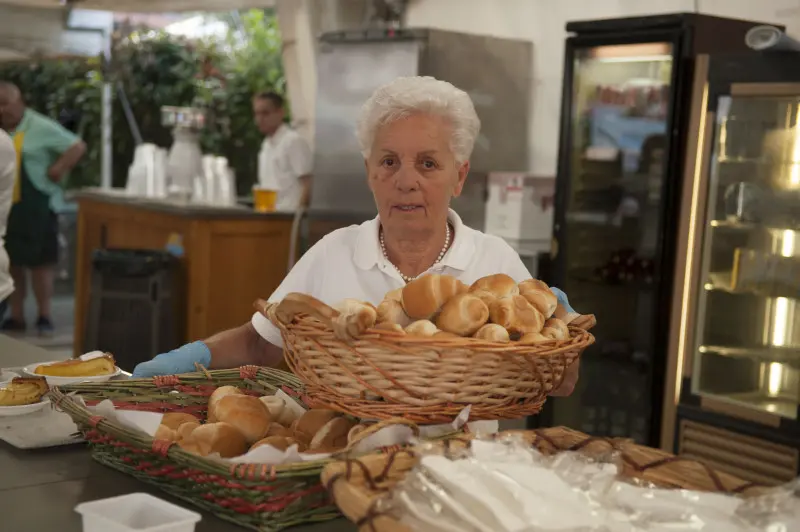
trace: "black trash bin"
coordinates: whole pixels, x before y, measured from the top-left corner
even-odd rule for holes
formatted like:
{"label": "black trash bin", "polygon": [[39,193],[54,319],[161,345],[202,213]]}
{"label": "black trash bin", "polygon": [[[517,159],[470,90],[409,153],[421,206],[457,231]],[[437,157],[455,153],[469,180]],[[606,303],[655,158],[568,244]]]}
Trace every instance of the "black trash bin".
{"label": "black trash bin", "polygon": [[179,341],[176,316],[176,283],[179,265],[178,259],[166,251],[154,250],[99,249],[94,252],[92,263],[91,288],[83,352],[98,350],[112,353],[121,369],[131,371],[139,363],[150,359],[156,354],[165,352],[177,347]]}

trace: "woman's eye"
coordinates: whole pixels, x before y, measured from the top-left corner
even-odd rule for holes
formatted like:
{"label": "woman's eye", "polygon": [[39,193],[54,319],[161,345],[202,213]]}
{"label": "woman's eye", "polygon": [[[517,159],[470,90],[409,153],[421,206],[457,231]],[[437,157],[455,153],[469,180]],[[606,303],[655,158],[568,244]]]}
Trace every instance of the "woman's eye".
{"label": "woman's eye", "polygon": [[422,164],[425,169],[435,169],[437,166],[434,160],[425,160],[421,162],[423,163]]}
{"label": "woman's eye", "polygon": [[388,157],[384,159],[383,159],[381,163],[381,165],[385,167],[390,168],[394,167],[396,165],[396,161],[394,158]]}

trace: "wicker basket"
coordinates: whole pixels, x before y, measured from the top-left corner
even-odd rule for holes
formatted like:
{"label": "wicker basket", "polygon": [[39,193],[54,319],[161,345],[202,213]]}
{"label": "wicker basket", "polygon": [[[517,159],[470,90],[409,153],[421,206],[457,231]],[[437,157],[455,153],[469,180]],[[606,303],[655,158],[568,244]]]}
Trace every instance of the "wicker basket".
{"label": "wicker basket", "polygon": [[122,427],[115,423],[94,415],[78,402],[66,395],[76,391],[89,406],[105,399],[110,399],[120,408],[160,412],[183,412],[205,417],[208,397],[217,386],[234,385],[261,395],[274,393],[279,388],[294,396],[302,385],[292,374],[248,365],[240,369],[205,372],[137,380],[75,385],[52,389],[51,394],[57,406],[67,412],[80,428],[90,445],[93,458],[103,464],[156,486],[168,493],[234,523],[255,530],[272,531],[303,523],[329,520],[340,515],[318,480],[322,466],[330,460],[297,463],[278,466],[235,464],[230,466],[190,454],[177,447]]}
{"label": "wicker basket", "polygon": [[548,394],[561,384],[567,367],[577,360],[583,350],[594,342],[594,337],[583,329],[570,328],[570,339],[533,345],[514,343],[502,344],[470,338],[440,338],[418,337],[380,329],[370,329],[353,341],[345,341],[335,336],[332,324],[339,312],[309,296],[293,293],[276,305],[257,301],[256,307],[280,329],[284,343],[286,363],[304,383],[316,406],[333,409],[366,419],[386,419],[399,416],[420,423],[448,423],[467,405],[471,405],[470,419],[516,419],[539,412]]}
{"label": "wicker basket", "polygon": [[[639,478],[664,488],[678,488],[734,494],[753,495],[760,493],[763,488],[724,473],[717,472],[700,462],[675,456],[659,450],[638,445],[629,441],[594,437],[563,427],[527,431],[509,431],[501,434],[517,433],[541,452],[548,455],[564,451],[579,451],[595,457],[602,457],[612,451],[619,452],[622,460],[622,475]],[[324,467],[322,481],[343,513],[364,532],[411,532],[408,528],[384,510],[388,506],[381,503],[390,496],[390,491],[418,462],[413,449],[406,448],[381,455],[370,455],[354,459],[334,461]],[[460,435],[439,442],[446,450],[469,446],[470,435]]]}

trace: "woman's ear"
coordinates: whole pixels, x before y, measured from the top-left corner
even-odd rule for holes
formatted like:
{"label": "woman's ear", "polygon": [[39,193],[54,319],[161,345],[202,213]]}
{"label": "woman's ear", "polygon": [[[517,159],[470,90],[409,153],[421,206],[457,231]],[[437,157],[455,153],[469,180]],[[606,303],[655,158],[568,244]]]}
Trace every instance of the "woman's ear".
{"label": "woman's ear", "polygon": [[457,181],[454,187],[453,192],[453,196],[456,197],[460,196],[461,193],[470,168],[470,164],[469,161],[465,161],[458,169],[457,174]]}

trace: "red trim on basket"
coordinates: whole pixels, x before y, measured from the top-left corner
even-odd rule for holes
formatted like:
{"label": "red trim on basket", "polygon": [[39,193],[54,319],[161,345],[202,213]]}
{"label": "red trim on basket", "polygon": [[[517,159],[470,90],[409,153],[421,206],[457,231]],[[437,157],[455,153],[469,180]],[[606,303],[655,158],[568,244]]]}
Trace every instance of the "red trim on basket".
{"label": "red trim on basket", "polygon": [[88,422],[91,427],[97,427],[98,424],[105,419],[103,416],[94,415],[89,417]]}
{"label": "red trim on basket", "polygon": [[242,366],[239,368],[240,374],[240,378],[244,380],[254,380],[257,376],[260,367],[253,365],[248,365],[246,366]]}
{"label": "red trim on basket", "polygon": [[153,382],[156,387],[173,387],[180,384],[180,378],[176,375],[161,375],[153,377]]}
{"label": "red trim on basket", "polygon": [[166,457],[171,446],[175,444],[175,442],[167,440],[159,439],[154,439],[153,441],[152,448],[153,452],[163,457]]}
{"label": "red trim on basket", "polygon": [[245,499],[238,497],[217,497],[212,494],[207,494],[203,495],[203,499],[235,512],[245,514],[249,514],[267,512],[276,512],[281,511],[298,499],[324,491],[323,485],[318,484],[308,489],[288,493],[272,498],[267,501],[259,503],[253,503]]}

